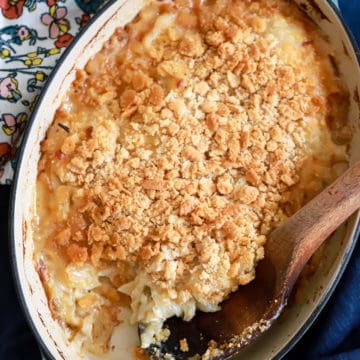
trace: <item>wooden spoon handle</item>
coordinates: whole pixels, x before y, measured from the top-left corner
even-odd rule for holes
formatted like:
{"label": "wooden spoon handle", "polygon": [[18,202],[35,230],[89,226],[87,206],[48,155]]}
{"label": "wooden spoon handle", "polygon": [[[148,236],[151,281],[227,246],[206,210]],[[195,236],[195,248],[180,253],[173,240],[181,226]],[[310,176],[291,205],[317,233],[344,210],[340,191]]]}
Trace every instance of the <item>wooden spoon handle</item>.
{"label": "wooden spoon handle", "polygon": [[268,239],[266,249],[266,254],[276,266],[278,274],[278,291],[285,287],[285,297],[289,294],[299,274],[310,257],[329,235],[354,212],[360,208],[360,160],[333,183],[291,217],[282,225],[271,233]]}

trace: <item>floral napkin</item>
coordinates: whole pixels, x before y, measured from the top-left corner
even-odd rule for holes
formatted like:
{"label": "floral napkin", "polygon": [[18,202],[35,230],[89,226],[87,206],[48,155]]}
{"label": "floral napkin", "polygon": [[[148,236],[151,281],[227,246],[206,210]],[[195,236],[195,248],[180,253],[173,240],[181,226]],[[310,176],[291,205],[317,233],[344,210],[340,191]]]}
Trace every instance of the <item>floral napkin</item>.
{"label": "floral napkin", "polygon": [[22,134],[26,126],[27,122],[42,89],[51,71],[66,47],[73,41],[74,37],[90,18],[108,0],[0,0],[0,184],[11,184]]}

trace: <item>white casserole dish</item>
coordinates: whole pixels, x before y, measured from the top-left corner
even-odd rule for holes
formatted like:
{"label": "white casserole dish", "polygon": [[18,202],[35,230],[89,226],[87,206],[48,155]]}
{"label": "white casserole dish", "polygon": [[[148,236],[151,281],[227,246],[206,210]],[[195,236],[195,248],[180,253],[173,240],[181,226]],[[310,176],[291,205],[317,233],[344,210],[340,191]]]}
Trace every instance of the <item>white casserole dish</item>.
{"label": "white casserole dish", "polygon": [[[53,72],[37,104],[27,130],[20,155],[13,189],[10,213],[10,236],[14,274],[22,304],[33,331],[49,359],[78,359],[71,348],[66,345],[62,337],[60,327],[50,314],[45,293],[33,262],[33,246],[31,222],[30,223],[37,172],[37,165],[40,154],[40,144],[66,91],[75,77],[76,69],[83,68],[89,59],[101,49],[102,45],[112,34],[116,28],[129,22],[138,12],[146,0],[118,0],[112,2],[102,9],[86,29],[70,46]],[[253,344],[242,351],[240,357],[247,359],[258,359],[281,358],[296,343],[317,317],[334,290],[346,266],[355,244],[358,233],[358,224],[359,214],[351,217],[328,241],[324,251],[323,261],[314,276],[310,279],[302,301],[292,306],[276,324]],[[339,70],[349,90],[351,106],[349,116],[354,135],[349,151],[352,164],[360,158],[360,67],[355,43],[345,26],[335,6],[325,0],[296,0],[299,5],[327,35],[337,52],[337,59]],[[107,354],[102,359],[126,359],[117,351]]]}

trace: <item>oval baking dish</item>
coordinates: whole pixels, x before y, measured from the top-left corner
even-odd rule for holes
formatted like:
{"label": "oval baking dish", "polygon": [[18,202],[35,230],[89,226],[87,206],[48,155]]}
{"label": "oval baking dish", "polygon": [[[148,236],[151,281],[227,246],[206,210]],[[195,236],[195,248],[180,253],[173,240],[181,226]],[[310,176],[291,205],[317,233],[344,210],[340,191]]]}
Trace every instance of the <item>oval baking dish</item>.
{"label": "oval baking dish", "polygon": [[[106,5],[68,49],[52,73],[35,108],[27,129],[19,159],[12,194],[10,213],[10,237],[12,252],[13,270],[21,302],[29,322],[48,359],[76,359],[73,350],[65,343],[58,323],[52,318],[45,293],[41,281],[33,263],[32,217],[37,170],[40,153],[40,143],[44,139],[46,131],[53,119],[55,113],[74,78],[77,69],[82,69],[90,58],[101,49],[104,42],[109,39],[117,27],[124,25],[133,19],[147,0],[116,0]],[[302,300],[291,306],[276,324],[253,344],[241,351],[241,358],[258,359],[281,358],[296,343],[317,317],[338,283],[352,253],[358,233],[359,214],[355,214],[339,229],[332,235],[324,249],[323,258],[316,272],[307,283]],[[350,104],[349,119],[353,134],[353,141],[349,147],[350,163],[360,159],[360,66],[355,43],[345,26],[339,13],[334,5],[324,0],[297,0],[296,2],[319,27],[330,41],[337,52],[335,65],[350,92]],[[116,353],[111,353],[100,358],[113,359]],[[101,359],[92,356],[87,359]]]}

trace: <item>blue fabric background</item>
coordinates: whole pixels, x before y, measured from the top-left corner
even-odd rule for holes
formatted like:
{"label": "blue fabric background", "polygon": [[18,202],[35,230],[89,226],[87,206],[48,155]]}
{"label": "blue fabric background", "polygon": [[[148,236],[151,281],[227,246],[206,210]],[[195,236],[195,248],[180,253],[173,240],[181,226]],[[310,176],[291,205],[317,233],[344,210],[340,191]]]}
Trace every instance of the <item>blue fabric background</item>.
{"label": "blue fabric background", "polygon": [[[360,360],[360,242],[356,248],[349,265],[340,283],[331,299],[313,326],[302,339],[284,359],[289,360],[297,359],[308,360]],[[0,189],[0,302],[0,360],[40,360],[40,354],[34,338],[25,320],[13,287],[8,254],[7,225],[7,211],[9,195],[9,187],[3,185]],[[340,5],[344,18],[360,43],[360,0],[339,0]]]}

